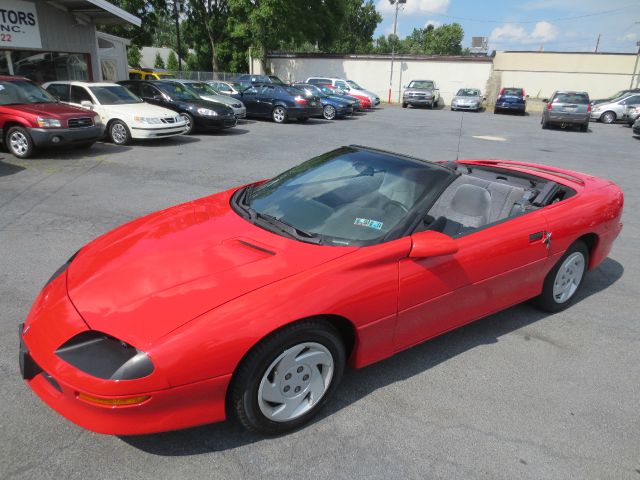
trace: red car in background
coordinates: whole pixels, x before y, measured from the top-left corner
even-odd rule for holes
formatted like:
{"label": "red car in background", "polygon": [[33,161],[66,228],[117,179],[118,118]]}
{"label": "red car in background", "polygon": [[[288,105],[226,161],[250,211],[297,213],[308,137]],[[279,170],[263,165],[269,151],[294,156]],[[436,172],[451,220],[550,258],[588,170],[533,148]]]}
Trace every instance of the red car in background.
{"label": "red car in background", "polygon": [[9,76],[0,76],[0,138],[9,152],[20,158],[29,158],[37,148],[71,145],[79,147],[89,147],[102,136],[104,129],[99,116],[88,110],[60,103],[46,91],[26,78]]}
{"label": "red car in background", "polygon": [[361,105],[361,109],[365,110],[372,108],[372,102],[368,97],[361,95],[354,94],[350,92],[348,94],[338,87],[334,86],[330,84],[322,84],[321,87],[326,87],[330,89],[336,93],[336,94],[355,98],[359,100]]}
{"label": "red car in background", "polygon": [[46,404],[82,427],[98,432],[122,435],[164,431],[220,421],[230,415],[250,430],[268,434],[283,433],[309,422],[336,390],[345,366],[364,367],[445,332],[532,298],[545,311],[558,312],[573,303],[587,271],[595,268],[605,259],[622,227],[623,192],[613,182],[577,172],[528,163],[493,160],[471,160],[437,163],[352,145],[329,152],[297,166],[272,179],[225,191],[136,219],[88,243],[56,271],[40,293],[20,331],[20,368],[26,383]]}

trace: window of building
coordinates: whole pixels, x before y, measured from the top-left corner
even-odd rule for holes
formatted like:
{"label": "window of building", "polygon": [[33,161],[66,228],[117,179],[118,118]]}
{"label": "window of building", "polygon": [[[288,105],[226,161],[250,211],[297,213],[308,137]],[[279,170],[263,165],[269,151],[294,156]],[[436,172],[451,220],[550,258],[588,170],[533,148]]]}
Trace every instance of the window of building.
{"label": "window of building", "polygon": [[91,80],[89,69],[89,55],[82,53],[51,52],[35,51],[0,50],[0,73],[26,77],[40,84],[47,82],[59,80],[77,80],[86,81]]}

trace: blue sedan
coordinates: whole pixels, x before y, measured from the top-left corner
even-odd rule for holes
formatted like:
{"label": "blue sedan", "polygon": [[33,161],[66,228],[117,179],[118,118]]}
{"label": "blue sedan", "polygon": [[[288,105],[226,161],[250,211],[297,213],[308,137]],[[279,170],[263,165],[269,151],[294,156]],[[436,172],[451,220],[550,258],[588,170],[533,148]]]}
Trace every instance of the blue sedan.
{"label": "blue sedan", "polygon": [[248,117],[263,117],[270,118],[277,123],[284,123],[291,118],[295,118],[302,123],[312,117],[322,115],[323,109],[320,99],[315,96],[309,96],[303,91],[291,86],[268,83],[270,84],[255,84],[237,94],[230,95],[242,101],[246,107]]}
{"label": "blue sedan", "polygon": [[322,113],[324,119],[331,120],[353,114],[355,107],[355,102],[353,101],[337,95],[329,95],[323,92],[318,86],[304,83],[296,83],[292,85],[301,90],[305,91],[307,95],[319,97],[323,108]]}

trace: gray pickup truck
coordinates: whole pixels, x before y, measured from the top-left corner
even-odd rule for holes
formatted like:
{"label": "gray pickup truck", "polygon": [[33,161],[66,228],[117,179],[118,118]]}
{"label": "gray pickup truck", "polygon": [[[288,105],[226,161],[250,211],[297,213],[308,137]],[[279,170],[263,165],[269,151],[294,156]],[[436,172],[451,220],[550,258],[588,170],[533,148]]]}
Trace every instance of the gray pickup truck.
{"label": "gray pickup truck", "polygon": [[412,80],[405,88],[402,100],[402,107],[405,108],[409,105],[414,106],[427,106],[431,108],[437,107],[440,101],[440,93],[434,81],[430,80]]}

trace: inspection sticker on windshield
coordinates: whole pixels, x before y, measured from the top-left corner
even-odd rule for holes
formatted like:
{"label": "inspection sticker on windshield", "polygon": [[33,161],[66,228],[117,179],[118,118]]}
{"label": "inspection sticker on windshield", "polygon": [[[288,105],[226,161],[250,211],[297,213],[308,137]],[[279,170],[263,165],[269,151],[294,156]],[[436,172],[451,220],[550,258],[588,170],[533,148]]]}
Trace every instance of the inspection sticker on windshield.
{"label": "inspection sticker on windshield", "polygon": [[356,218],[354,222],[354,225],[367,227],[372,228],[377,230],[381,230],[383,225],[383,222],[373,220],[369,219],[360,218]]}

